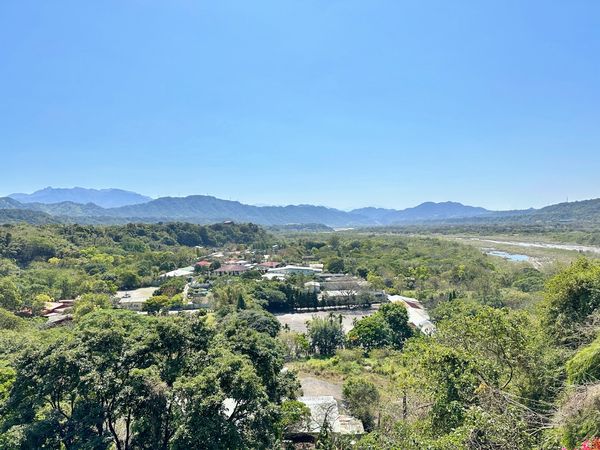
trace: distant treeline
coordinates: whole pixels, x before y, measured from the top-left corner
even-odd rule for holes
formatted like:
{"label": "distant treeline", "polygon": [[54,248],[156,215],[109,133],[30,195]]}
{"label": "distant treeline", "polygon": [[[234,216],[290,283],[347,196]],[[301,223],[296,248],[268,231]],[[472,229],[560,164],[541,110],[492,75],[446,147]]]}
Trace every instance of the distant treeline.
{"label": "distant treeline", "polygon": [[164,250],[170,247],[181,246],[189,247],[200,246],[221,246],[228,243],[264,245],[267,239],[266,231],[253,224],[216,224],[207,226],[185,223],[160,223],[158,224],[133,224],[110,226],[48,224],[37,227],[25,224],[13,225],[7,224],[0,226],[0,257],[14,260],[22,266],[36,260],[45,261],[53,257],[63,257],[75,253],[81,248],[90,247],[105,248],[130,252],[142,252],[152,250]]}

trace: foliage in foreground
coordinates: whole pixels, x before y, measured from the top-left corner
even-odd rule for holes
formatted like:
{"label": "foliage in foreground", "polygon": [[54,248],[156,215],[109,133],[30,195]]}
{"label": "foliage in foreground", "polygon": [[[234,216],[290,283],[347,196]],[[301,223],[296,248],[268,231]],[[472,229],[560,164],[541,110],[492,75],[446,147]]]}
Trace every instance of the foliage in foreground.
{"label": "foliage in foreground", "polygon": [[14,363],[14,373],[0,372],[11,387],[0,390],[6,399],[2,408],[0,448],[24,448],[165,449],[203,448],[210,441],[212,448],[272,448],[280,437],[280,405],[282,400],[293,396],[297,387],[291,375],[282,373],[283,353],[279,343],[270,336],[234,319],[216,329],[208,324],[205,315],[183,315],[175,317],[149,317],[123,311],[103,311],[87,314],[72,330],[66,330],[47,342],[37,341],[23,351]]}

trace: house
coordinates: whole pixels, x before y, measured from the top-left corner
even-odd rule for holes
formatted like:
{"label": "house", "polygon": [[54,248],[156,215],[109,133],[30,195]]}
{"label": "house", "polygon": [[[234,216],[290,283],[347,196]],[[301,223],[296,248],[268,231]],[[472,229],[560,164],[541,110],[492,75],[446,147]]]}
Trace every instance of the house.
{"label": "house", "polygon": [[48,317],[48,321],[46,322],[46,326],[51,327],[61,325],[65,323],[69,322],[73,319],[71,314],[65,314],[51,313]]}
{"label": "house", "polygon": [[222,276],[226,275],[231,276],[238,276],[250,269],[248,267],[240,264],[226,264],[215,270],[214,273],[217,275]]}
{"label": "house", "polygon": [[206,260],[203,260],[196,263],[195,262],[195,267],[201,269],[206,269],[210,268],[211,264],[212,263]]}
{"label": "house", "polygon": [[42,312],[43,315],[46,316],[53,313],[56,310],[62,307],[62,303],[58,302],[45,302],[43,311]]}
{"label": "house", "polygon": [[278,268],[282,265],[280,262],[270,261],[265,261],[267,262],[260,263],[255,266],[255,270],[257,270],[261,272],[266,272],[270,269]]}
{"label": "house", "polygon": [[42,314],[45,317],[49,318],[57,315],[61,315],[66,313],[69,309],[73,307],[75,300],[60,300],[57,302],[46,302],[43,309]]}

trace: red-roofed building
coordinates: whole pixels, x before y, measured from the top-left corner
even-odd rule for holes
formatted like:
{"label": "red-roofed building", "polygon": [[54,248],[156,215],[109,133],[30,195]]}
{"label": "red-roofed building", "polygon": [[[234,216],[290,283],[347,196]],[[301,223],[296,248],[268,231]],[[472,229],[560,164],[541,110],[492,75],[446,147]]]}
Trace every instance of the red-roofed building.
{"label": "red-roofed building", "polygon": [[256,270],[258,270],[262,272],[265,272],[271,269],[279,267],[283,264],[279,263],[281,262],[269,261],[268,262],[264,262],[256,265]]}
{"label": "red-roofed building", "polygon": [[274,268],[279,267],[283,264],[280,262],[272,261],[269,261],[261,263],[258,265],[260,266],[268,268]]}

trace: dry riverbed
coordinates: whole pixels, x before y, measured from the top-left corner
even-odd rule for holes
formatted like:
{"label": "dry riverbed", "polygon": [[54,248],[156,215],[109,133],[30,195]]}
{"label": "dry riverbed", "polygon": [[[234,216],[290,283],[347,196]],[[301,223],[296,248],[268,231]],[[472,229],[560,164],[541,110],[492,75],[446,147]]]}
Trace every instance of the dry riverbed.
{"label": "dry riverbed", "polygon": [[[548,242],[537,240],[520,240],[502,237],[483,237],[461,236],[459,237],[447,237],[448,239],[455,240],[477,247],[484,253],[489,254],[494,257],[501,257],[506,260],[513,261],[517,263],[527,263],[539,269],[558,263],[567,264],[582,255],[584,255],[594,258],[600,257],[600,247],[588,246],[576,244],[571,244]],[[520,257],[524,255],[526,259]]]}

